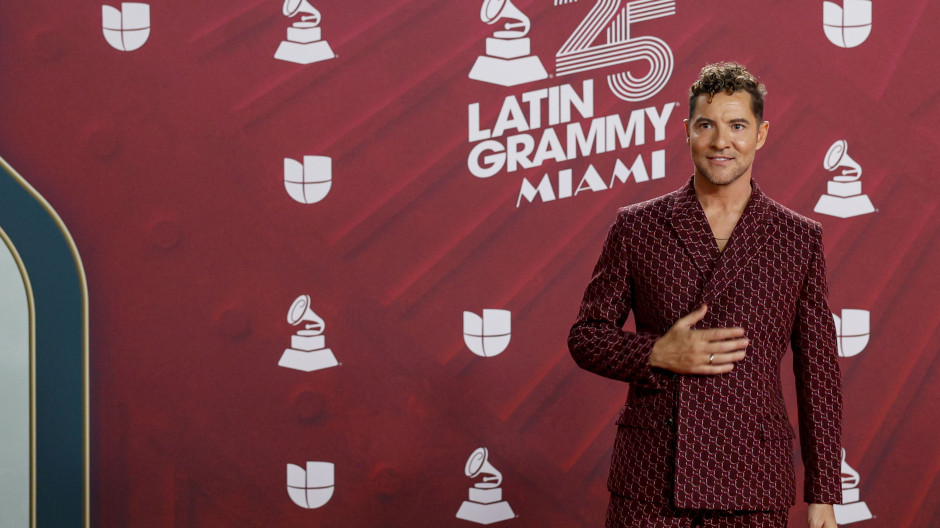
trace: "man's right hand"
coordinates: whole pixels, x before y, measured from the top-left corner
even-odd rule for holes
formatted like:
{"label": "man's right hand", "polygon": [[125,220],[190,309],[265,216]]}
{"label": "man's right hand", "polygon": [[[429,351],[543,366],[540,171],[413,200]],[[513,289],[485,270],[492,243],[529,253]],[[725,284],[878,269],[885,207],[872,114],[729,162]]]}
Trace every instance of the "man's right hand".
{"label": "man's right hand", "polygon": [[691,327],[703,318],[708,308],[704,303],[701,307],[677,320],[667,333],[655,341],[649,361],[650,366],[661,368],[681,374],[720,374],[730,372],[734,367],[734,363],[743,359],[748,340],[742,337],[745,329],[739,327],[696,330]]}

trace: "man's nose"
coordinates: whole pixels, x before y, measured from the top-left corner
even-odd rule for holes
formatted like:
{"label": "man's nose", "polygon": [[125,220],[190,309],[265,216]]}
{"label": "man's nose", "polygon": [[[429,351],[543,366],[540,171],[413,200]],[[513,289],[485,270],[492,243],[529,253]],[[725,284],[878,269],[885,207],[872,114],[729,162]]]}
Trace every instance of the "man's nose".
{"label": "man's nose", "polygon": [[730,146],[730,136],[728,130],[723,127],[716,127],[715,132],[712,137],[712,147],[718,150],[721,150],[729,146]]}

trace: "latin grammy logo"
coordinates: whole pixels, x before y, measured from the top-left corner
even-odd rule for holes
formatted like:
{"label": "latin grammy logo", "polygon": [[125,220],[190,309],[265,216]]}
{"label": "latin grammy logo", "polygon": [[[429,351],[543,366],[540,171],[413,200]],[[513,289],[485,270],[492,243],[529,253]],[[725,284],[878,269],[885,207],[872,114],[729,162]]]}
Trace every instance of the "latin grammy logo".
{"label": "latin grammy logo", "polygon": [[838,139],[829,149],[824,160],[824,166],[827,171],[833,171],[840,167],[845,167],[841,174],[833,177],[833,181],[827,182],[827,194],[822,195],[814,208],[814,212],[825,214],[841,218],[846,218],[874,212],[874,208],[867,195],[862,194],[860,178],[862,171],[861,166],[847,154],[847,141]]}
{"label": "latin grammy logo", "polygon": [[465,466],[465,473],[467,477],[474,478],[484,474],[482,480],[469,489],[469,500],[463,502],[456,515],[457,518],[485,525],[491,524],[516,517],[507,501],[502,500],[502,491],[500,487],[503,475],[488,462],[488,450],[484,447],[480,447],[471,454]]}
{"label": "latin grammy logo", "polygon": [[106,5],[102,5],[102,26],[105,39],[113,48],[123,51],[133,51],[140,48],[148,40],[150,33],[150,9],[148,4],[124,2],[119,9]]}
{"label": "latin grammy logo", "polygon": [[281,42],[275,54],[276,59],[302,64],[308,64],[334,58],[335,55],[330,46],[325,40],[321,40],[321,29],[319,25],[321,21],[321,13],[306,0],[285,0],[282,10],[284,16],[290,18],[302,13],[300,21],[294,23],[287,30],[287,40]]}
{"label": "latin grammy logo", "polygon": [[284,182],[287,192],[295,201],[305,204],[312,204],[321,201],[330,191],[332,184],[332,159],[325,156],[304,156],[302,163],[289,158],[284,158]]}
{"label": "latin grammy logo", "polygon": [[311,300],[309,295],[300,295],[292,304],[288,313],[287,319],[290,324],[296,326],[305,321],[304,327],[291,337],[291,347],[284,350],[278,365],[284,367],[309,372],[337,366],[338,362],[330,349],[325,347],[325,337],[322,335],[325,329],[325,323],[319,316],[310,309]]}
{"label": "latin grammy logo", "polygon": [[842,485],[842,495],[843,499],[842,504],[838,504],[834,505],[834,511],[836,518],[837,524],[842,525],[872,519],[873,516],[865,502],[860,500],[858,485],[860,479],[858,472],[848,465],[845,460],[846,456],[846,451],[843,447],[841,451],[842,459],[841,463]]}
{"label": "latin grammy logo", "polygon": [[495,309],[484,309],[481,317],[472,312],[464,311],[463,316],[464,330],[464,341],[471,352],[481,357],[493,357],[499,355],[507,348],[511,338],[511,312],[507,310]]}
{"label": "latin grammy logo", "polygon": [[335,484],[334,464],[327,462],[308,461],[305,468],[292,464],[287,464],[287,489],[289,497],[296,505],[306,509],[314,509],[325,505],[333,496]]}
{"label": "latin grammy logo", "polygon": [[866,310],[852,309],[843,309],[841,317],[833,314],[837,335],[838,352],[840,357],[852,357],[862,352],[869,341],[870,335],[870,312]]}
{"label": "latin grammy logo", "polygon": [[486,39],[486,55],[478,57],[469,75],[471,79],[504,86],[513,86],[547,78],[548,74],[538,57],[531,55],[530,39],[526,36],[531,28],[530,19],[515,7],[510,0],[484,0],[480,16],[483,22],[490,25],[504,18],[514,21],[505,23],[503,30],[494,31],[493,36]]}
{"label": "latin grammy logo", "polygon": [[871,33],[872,21],[872,0],[844,0],[842,7],[831,1],[823,1],[823,26],[825,34],[829,41],[842,48],[850,48],[855,47],[863,43]]}

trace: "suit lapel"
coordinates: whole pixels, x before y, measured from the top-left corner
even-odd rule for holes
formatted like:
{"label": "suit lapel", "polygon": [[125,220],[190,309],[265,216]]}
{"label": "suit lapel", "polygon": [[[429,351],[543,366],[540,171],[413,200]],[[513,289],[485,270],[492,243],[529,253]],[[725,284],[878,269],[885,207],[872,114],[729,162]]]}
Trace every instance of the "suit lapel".
{"label": "suit lapel", "polygon": [[695,194],[692,177],[684,186],[678,190],[675,196],[671,213],[671,222],[673,227],[686,251],[701,275],[707,277],[711,274],[713,262],[720,254],[713,240],[713,236],[705,214]]}
{"label": "suit lapel", "polygon": [[769,240],[774,228],[772,215],[768,214],[769,202],[757,183],[752,179],[752,194],[723,251],[719,251],[706,216],[695,194],[692,177],[676,194],[672,208],[671,223],[679,238],[698,270],[706,279],[706,283],[695,304],[712,303],[737,275],[741,273]]}

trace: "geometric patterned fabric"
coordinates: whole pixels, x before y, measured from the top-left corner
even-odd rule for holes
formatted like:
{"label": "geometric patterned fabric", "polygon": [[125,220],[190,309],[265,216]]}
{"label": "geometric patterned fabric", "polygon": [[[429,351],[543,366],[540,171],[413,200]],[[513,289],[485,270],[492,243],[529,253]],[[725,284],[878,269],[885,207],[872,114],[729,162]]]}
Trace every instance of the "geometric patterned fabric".
{"label": "geometric patterned fabric", "polygon": [[[683,187],[667,195],[622,208],[611,228],[569,338],[570,351],[581,368],[632,384],[620,417],[608,484],[610,491],[627,497],[685,508],[716,509],[785,509],[796,503],[792,449],[793,432],[786,411],[780,380],[781,361],[790,342],[794,352],[801,444],[806,469],[805,500],[810,503],[841,503],[840,454],[842,400],[835,327],[828,304],[821,225],[771,200],[752,179],[752,195],[725,248],[719,252],[690,179]],[[730,372],[717,375],[681,375],[647,365],[653,344],[677,320],[705,302],[710,307],[694,329],[742,326],[749,341],[746,357]],[[631,308],[636,318],[636,333],[621,330]]]}

